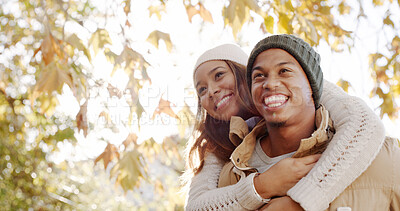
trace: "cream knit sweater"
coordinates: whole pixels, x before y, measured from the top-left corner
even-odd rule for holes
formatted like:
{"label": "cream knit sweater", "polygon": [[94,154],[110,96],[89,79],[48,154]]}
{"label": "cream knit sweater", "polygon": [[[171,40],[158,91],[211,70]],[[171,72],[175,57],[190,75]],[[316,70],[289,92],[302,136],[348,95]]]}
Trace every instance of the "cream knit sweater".
{"label": "cream knit sweater", "polygon": [[[316,211],[326,209],[332,201],[368,167],[379,151],[384,140],[385,131],[383,125],[380,120],[366,104],[359,98],[350,96],[337,86],[325,80],[323,93],[321,102],[329,112],[334,123],[336,132],[328,147],[312,170],[293,187],[287,193],[292,199],[299,203],[306,210]],[[188,210],[255,210],[263,204],[261,199],[255,191],[253,182],[254,174],[251,174],[245,178],[241,179],[237,184],[221,188],[217,188],[219,174],[225,162],[219,160],[213,153],[207,153],[203,169],[191,179],[185,209]]]}

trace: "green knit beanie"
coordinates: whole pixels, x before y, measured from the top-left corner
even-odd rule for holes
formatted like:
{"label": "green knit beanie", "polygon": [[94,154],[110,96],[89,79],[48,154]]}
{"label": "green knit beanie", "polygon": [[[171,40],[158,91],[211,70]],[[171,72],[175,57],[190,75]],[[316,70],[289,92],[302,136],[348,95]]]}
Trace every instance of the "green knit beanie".
{"label": "green knit beanie", "polygon": [[312,91],[312,95],[314,102],[316,108],[318,108],[323,89],[323,73],[320,66],[320,56],[308,43],[301,39],[292,35],[284,34],[279,35],[273,35],[265,38],[257,43],[250,55],[247,66],[247,83],[251,92],[251,77],[252,73],[253,65],[258,55],[264,51],[273,48],[277,48],[282,49],[286,51],[290,54],[298,61],[305,73],[307,77],[311,87]]}

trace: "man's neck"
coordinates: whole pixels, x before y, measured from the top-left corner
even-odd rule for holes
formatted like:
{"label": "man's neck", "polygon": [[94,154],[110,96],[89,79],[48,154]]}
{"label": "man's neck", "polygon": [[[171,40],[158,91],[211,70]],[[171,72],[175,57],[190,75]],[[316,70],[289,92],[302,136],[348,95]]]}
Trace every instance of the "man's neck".
{"label": "man's neck", "polygon": [[315,130],[315,115],[311,117],[304,120],[299,124],[290,125],[279,127],[272,126],[267,123],[268,132],[268,136],[261,140],[261,145],[264,152],[270,157],[274,157],[296,151],[298,148],[302,139],[310,137]]}

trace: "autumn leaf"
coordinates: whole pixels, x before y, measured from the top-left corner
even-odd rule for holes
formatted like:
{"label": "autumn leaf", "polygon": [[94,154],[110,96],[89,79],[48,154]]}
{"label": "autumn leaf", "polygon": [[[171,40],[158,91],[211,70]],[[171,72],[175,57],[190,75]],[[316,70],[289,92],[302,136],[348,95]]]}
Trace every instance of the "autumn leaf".
{"label": "autumn leaf", "polygon": [[267,32],[271,33],[272,35],[274,32],[274,18],[271,16],[267,16],[264,20],[264,22]]}
{"label": "autumn leaf", "polygon": [[156,109],[153,114],[152,119],[154,119],[157,114],[160,115],[162,113],[164,113],[170,116],[178,119],[178,117],[172,109],[171,107],[171,103],[168,101],[161,98],[160,99],[159,104],[157,108]]}
{"label": "autumn leaf", "polygon": [[73,89],[73,85],[72,78],[71,74],[69,73],[66,65],[58,63],[52,62],[52,63],[46,66],[45,67],[41,72],[37,80],[37,82],[33,89],[33,93],[30,97],[32,107],[33,103],[40,94],[45,92],[49,95],[51,95],[53,91],[57,91],[60,92],[62,87],[64,83],[68,85]]}
{"label": "autumn leaf", "polygon": [[240,31],[244,23],[245,23],[251,20],[250,17],[250,10],[251,10],[259,14],[264,17],[264,14],[257,4],[256,1],[252,0],[231,0],[228,6],[223,8],[223,14],[225,25],[227,25],[231,26],[234,37],[236,37],[238,32]]}
{"label": "autumn leaf", "polygon": [[104,48],[106,44],[112,44],[111,38],[110,38],[107,30],[103,29],[99,29],[95,32],[94,32],[89,40],[89,44],[92,46],[96,56],[97,52],[98,54],[99,49],[100,49]]}
{"label": "autumn leaf", "polygon": [[132,133],[130,133],[126,139],[125,139],[123,143],[126,149],[131,143],[135,145],[137,144],[137,140],[138,136],[136,134]]}
{"label": "autumn leaf", "polygon": [[83,130],[85,138],[87,135],[88,131],[87,114],[87,105],[88,101],[86,99],[86,102],[82,105],[80,106],[80,110],[76,116],[76,120],[77,124],[78,132],[80,132],[80,130]]}
{"label": "autumn leaf", "polygon": [[192,17],[197,14],[199,14],[199,10],[198,10],[192,5],[187,5],[186,8],[186,10],[190,24],[192,21]]}
{"label": "autumn leaf", "polygon": [[204,21],[212,23],[214,23],[213,20],[211,13],[206,9],[205,8],[203,5],[204,4],[201,4],[200,2],[198,3],[200,7],[199,13],[201,17],[202,17]]}
{"label": "autumn leaf", "polygon": [[157,30],[155,30],[148,36],[147,41],[154,45],[157,49],[159,46],[160,39],[161,40],[163,40],[166,46],[168,51],[171,52],[172,48],[172,43],[170,39],[170,35],[166,33],[161,32]]}
{"label": "autumn leaf", "polygon": [[351,87],[351,85],[348,81],[341,79],[335,84],[342,88],[345,92],[348,92],[349,87]]}
{"label": "autumn leaf", "polygon": [[97,162],[103,159],[104,169],[107,169],[108,164],[115,158],[118,158],[118,160],[120,156],[117,148],[115,145],[108,143],[103,153],[102,153],[95,159],[94,164],[96,165]]}
{"label": "autumn leaf", "polygon": [[34,53],[33,58],[40,50],[42,53],[42,58],[45,64],[46,65],[50,64],[53,60],[55,54],[57,54],[61,60],[62,58],[63,60],[63,53],[60,47],[61,40],[55,39],[52,34],[48,31],[41,44],[39,48],[34,51]]}
{"label": "autumn leaf", "polygon": [[110,173],[110,177],[116,177],[116,184],[122,185],[121,186],[125,192],[132,189],[136,187],[140,184],[139,181],[147,176],[144,162],[143,158],[139,152],[135,149],[131,150],[133,151],[126,152],[116,165],[111,169]]}
{"label": "autumn leaf", "polygon": [[151,6],[148,8],[149,12],[149,15],[150,17],[155,14],[160,21],[161,19],[161,12],[165,12],[165,6],[163,5],[159,5],[161,6]]}
{"label": "autumn leaf", "polygon": [[90,53],[83,43],[81,39],[75,34],[71,34],[66,40],[66,42],[75,48],[83,52],[88,59],[90,61],[91,61],[91,57]]}
{"label": "autumn leaf", "polygon": [[185,105],[177,114],[179,118],[179,122],[177,126],[178,126],[179,136],[182,138],[184,138],[186,134],[185,133],[187,128],[189,128],[189,126],[194,125],[195,120],[195,116],[192,111],[191,111],[189,106],[185,103]]}
{"label": "autumn leaf", "polygon": [[120,98],[122,97],[122,93],[119,89],[115,87],[110,84],[108,84],[107,89],[110,95],[110,97],[116,96],[116,97]]}
{"label": "autumn leaf", "polygon": [[286,15],[288,14],[280,13],[279,13],[278,30],[279,33],[288,33],[289,31],[289,24],[290,20],[288,16]]}
{"label": "autumn leaf", "polygon": [[125,0],[124,3],[125,3],[124,10],[125,14],[128,15],[130,11],[131,7],[131,0]]}
{"label": "autumn leaf", "polygon": [[[196,6],[190,5],[186,5],[186,10],[190,24],[192,21],[193,16],[199,14],[202,19],[206,22],[214,23],[213,20],[211,13],[205,8],[203,4],[199,2]],[[196,8],[197,6],[198,8],[198,9]]]}
{"label": "autumn leaf", "polygon": [[59,103],[58,99],[54,96],[43,96],[39,98],[41,103],[40,106],[40,113],[45,114],[46,114],[47,117],[51,117],[54,114],[56,107]]}
{"label": "autumn leaf", "polygon": [[111,124],[112,120],[111,122],[111,117],[110,116],[106,111],[102,111],[99,115],[99,119],[100,117],[104,117],[104,118],[107,124]]}

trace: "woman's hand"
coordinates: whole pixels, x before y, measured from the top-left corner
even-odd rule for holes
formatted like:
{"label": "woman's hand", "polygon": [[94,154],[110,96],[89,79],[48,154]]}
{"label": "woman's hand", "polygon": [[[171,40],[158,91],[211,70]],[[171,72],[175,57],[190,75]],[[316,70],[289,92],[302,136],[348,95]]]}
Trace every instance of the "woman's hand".
{"label": "woman's hand", "polygon": [[303,209],[298,203],[294,201],[288,196],[284,196],[284,197],[275,198],[270,201],[270,202],[259,209],[259,211],[279,211],[283,210],[288,211],[303,211]]}
{"label": "woman's hand", "polygon": [[274,196],[285,196],[288,190],[293,187],[296,183],[310,171],[321,156],[320,154],[316,154],[300,158],[287,158],[280,161],[273,166],[265,172],[254,178],[254,185],[257,191],[261,197],[266,198],[270,198]]}

